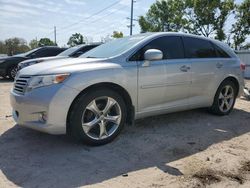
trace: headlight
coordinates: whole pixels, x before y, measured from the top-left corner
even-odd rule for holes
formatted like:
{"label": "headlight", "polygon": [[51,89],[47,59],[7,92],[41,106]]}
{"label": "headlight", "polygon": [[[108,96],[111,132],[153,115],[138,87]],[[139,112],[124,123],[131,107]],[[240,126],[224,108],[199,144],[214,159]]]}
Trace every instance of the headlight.
{"label": "headlight", "polygon": [[24,63],[20,63],[19,66],[21,69],[26,67],[37,63],[36,61],[30,61],[32,62]]}
{"label": "headlight", "polygon": [[32,61],[28,63],[25,65],[28,66],[38,63],[37,61]]}
{"label": "headlight", "polygon": [[54,75],[47,75],[33,76],[29,82],[27,87],[27,91],[31,91],[33,89],[37,88],[61,83],[69,77],[69,74],[58,74]]}

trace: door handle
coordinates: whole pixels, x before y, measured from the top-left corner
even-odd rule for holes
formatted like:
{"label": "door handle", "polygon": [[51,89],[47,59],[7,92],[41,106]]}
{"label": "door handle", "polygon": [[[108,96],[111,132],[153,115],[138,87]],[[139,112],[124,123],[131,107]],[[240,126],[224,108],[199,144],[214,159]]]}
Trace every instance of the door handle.
{"label": "door handle", "polygon": [[187,71],[191,69],[189,68],[191,67],[184,65],[180,67],[180,70],[183,72],[187,72]]}
{"label": "door handle", "polygon": [[217,62],[216,67],[219,68],[223,67],[223,64],[222,63],[218,63]]}

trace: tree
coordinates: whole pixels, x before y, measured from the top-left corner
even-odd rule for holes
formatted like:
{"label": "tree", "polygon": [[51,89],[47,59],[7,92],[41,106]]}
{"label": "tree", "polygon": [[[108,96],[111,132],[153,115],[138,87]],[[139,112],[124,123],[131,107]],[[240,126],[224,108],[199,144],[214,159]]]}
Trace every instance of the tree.
{"label": "tree", "polygon": [[68,43],[67,44],[71,47],[82,44],[85,44],[86,42],[86,38],[84,38],[82,34],[78,33],[74,33],[76,34],[72,34],[72,35],[69,39]]}
{"label": "tree", "polygon": [[112,37],[115,38],[123,38],[123,33],[122,32],[114,31],[113,30],[113,34]]}
{"label": "tree", "polygon": [[11,55],[27,52],[29,50],[30,50],[28,46],[27,47],[27,43],[24,39],[15,37],[16,38],[10,38],[5,40],[4,44],[6,49],[6,53],[9,55]]}
{"label": "tree", "polygon": [[179,31],[186,23],[186,19],[184,18],[185,2],[181,0],[159,0],[151,6],[149,10],[146,14],[146,16],[140,16],[139,20],[139,24],[141,28],[141,32],[147,32],[172,31]]}
{"label": "tree", "polygon": [[45,46],[56,46],[56,44],[48,38],[41,38],[38,43],[39,48],[40,47]]}
{"label": "tree", "polygon": [[232,29],[231,32],[233,35],[233,41],[234,47],[235,49],[239,49],[240,47],[245,41],[247,37],[247,35],[250,35],[250,7],[250,0],[244,0],[244,2],[238,6],[236,8],[236,12],[235,17],[237,20]]}
{"label": "tree", "polygon": [[234,8],[234,1],[232,0],[214,0],[210,1],[204,0],[186,0],[187,9],[186,10],[186,14],[188,22],[188,24],[186,28],[189,33],[197,34],[198,35],[202,35],[206,37],[211,37],[211,35],[215,35],[215,38],[219,40],[225,40],[226,36],[224,31],[224,27],[225,23],[226,22],[228,17],[233,10]]}
{"label": "tree", "polygon": [[38,41],[35,39],[34,39],[30,41],[29,45],[31,49],[34,49],[38,47]]}
{"label": "tree", "polygon": [[4,42],[2,41],[0,41],[0,54],[7,54],[7,50]]}

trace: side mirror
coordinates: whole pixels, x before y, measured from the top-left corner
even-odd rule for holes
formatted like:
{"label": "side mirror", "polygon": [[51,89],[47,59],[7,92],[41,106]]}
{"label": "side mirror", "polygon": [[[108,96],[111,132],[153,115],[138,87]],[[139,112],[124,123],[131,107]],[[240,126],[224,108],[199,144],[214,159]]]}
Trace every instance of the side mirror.
{"label": "side mirror", "polygon": [[162,60],[163,58],[163,52],[161,50],[155,49],[151,49],[147,50],[144,54],[144,60],[151,61],[158,60]]}

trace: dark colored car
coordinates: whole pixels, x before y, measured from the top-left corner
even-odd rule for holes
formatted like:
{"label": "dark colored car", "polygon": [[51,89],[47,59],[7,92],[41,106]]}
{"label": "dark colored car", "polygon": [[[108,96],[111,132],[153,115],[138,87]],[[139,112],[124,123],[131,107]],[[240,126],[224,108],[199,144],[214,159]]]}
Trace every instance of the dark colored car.
{"label": "dark colored car", "polygon": [[0,76],[5,77],[3,78],[9,77],[10,79],[14,79],[17,72],[17,68],[18,64],[19,63],[25,60],[32,59],[36,58],[43,57],[55,56],[64,51],[67,48],[61,48],[53,46],[49,46],[47,47],[43,47],[37,48],[25,53],[17,55],[0,58]]}
{"label": "dark colored car", "polygon": [[72,47],[64,51],[56,56],[52,57],[47,57],[39,58],[28,60],[23,61],[18,64],[18,70],[22,69],[31,65],[44,62],[61,59],[70,58],[68,57],[75,58],[76,58],[88,51],[98,46],[103,43],[93,43],[91,44],[84,44]]}

